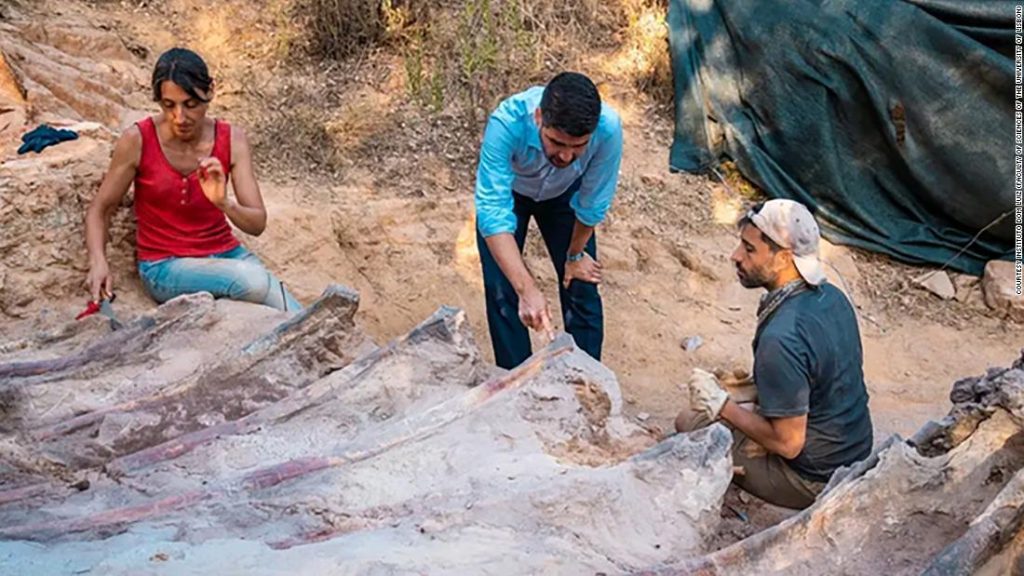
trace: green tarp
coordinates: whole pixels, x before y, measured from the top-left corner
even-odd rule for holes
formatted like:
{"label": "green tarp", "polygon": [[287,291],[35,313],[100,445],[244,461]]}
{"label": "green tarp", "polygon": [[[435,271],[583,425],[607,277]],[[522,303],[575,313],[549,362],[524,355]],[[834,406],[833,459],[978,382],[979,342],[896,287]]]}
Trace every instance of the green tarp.
{"label": "green tarp", "polygon": [[[670,0],[668,19],[676,99],[675,137],[669,160],[672,170],[705,172],[724,156],[733,159],[742,173],[771,196],[800,200],[813,210],[829,240],[882,252],[912,263],[945,264],[954,269],[980,275],[986,260],[1011,258],[1013,241],[1013,195],[1014,2],[953,0],[799,1],[761,0]],[[1008,212],[960,256],[953,258],[978,232]]]}

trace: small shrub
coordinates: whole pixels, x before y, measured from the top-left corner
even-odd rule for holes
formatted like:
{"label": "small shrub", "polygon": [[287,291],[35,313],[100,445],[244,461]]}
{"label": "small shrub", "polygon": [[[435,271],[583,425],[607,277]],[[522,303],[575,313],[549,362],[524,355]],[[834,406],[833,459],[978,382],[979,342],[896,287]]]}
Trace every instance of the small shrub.
{"label": "small shrub", "polygon": [[342,59],[378,42],[382,39],[386,31],[386,23],[382,17],[380,0],[297,0],[295,8],[306,32],[307,48],[314,56],[325,59]]}

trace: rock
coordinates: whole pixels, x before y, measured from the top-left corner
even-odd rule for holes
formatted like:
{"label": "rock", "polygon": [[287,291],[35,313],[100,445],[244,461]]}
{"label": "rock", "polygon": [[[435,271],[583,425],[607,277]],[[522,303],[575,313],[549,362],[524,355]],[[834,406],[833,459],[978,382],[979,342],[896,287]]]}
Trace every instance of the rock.
{"label": "rock", "polygon": [[968,275],[960,275],[953,279],[956,287],[955,299],[961,303],[967,302],[978,286],[979,278]]}
{"label": "rock", "polygon": [[1020,278],[1016,272],[1016,263],[1009,261],[994,260],[987,263],[982,280],[982,285],[985,301],[988,306],[1002,315],[1019,322],[1024,322],[1024,296],[1021,292]]}
{"label": "rock", "polygon": [[852,251],[848,248],[821,240],[820,254],[824,267],[825,273],[829,283],[837,287],[846,294],[849,299],[854,300],[861,282],[861,276],[853,255]]}
{"label": "rock", "polygon": [[928,291],[945,300],[953,299],[956,294],[956,290],[948,274],[943,271],[937,271],[935,272],[930,272],[913,280],[913,284]]}
{"label": "rock", "polygon": [[432,518],[428,518],[419,524],[417,527],[420,533],[425,534],[433,534],[442,531],[444,527],[443,523],[436,519]]}
{"label": "rock", "polygon": [[[83,241],[85,208],[98,187],[110,156],[113,134],[108,131],[106,135],[96,138],[86,136],[48,148],[42,154],[8,160],[5,164],[5,191],[13,201],[0,208],[0,245],[11,247],[0,255],[0,267],[19,271],[18,275],[9,275],[0,295],[0,312],[9,316],[24,316],[27,307],[72,294],[80,294],[87,267]],[[133,251],[134,223],[128,205],[130,194],[112,219],[107,253],[111,268],[122,284],[134,271]]]}
{"label": "rock", "polygon": [[[0,288],[0,317],[26,317],[46,303],[72,295],[81,295],[87,265],[84,244],[83,215],[107,168],[116,134],[152,107],[146,96],[148,69],[127,50],[118,35],[71,18],[58,17],[46,25],[21,20],[5,26],[0,38],[0,107],[5,113],[0,128],[0,157],[4,162],[2,199],[0,209],[0,269],[16,270]],[[114,216],[109,230],[108,259],[120,288],[128,288],[135,270],[133,238],[134,228],[129,195]],[[79,139],[47,148],[40,155],[16,156],[22,134],[44,122],[59,127],[69,127],[79,132]]]}
{"label": "rock", "polygon": [[665,184],[665,180],[660,175],[654,174],[642,174],[641,177],[641,181],[645,186],[659,188],[659,189],[664,188]]}
{"label": "rock", "polygon": [[694,351],[700,347],[703,343],[703,339],[698,335],[690,336],[683,339],[680,345],[685,351],[690,352]]}

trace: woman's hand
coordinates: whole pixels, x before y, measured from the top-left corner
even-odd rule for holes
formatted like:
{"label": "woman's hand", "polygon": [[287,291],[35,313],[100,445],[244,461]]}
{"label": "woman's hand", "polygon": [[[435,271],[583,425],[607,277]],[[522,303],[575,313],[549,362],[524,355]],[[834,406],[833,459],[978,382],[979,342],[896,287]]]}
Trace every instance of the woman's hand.
{"label": "woman's hand", "polygon": [[207,199],[214,205],[223,211],[228,207],[228,199],[226,189],[227,178],[222,164],[217,158],[212,156],[201,159],[198,169],[198,179],[203,192]]}
{"label": "woman's hand", "polygon": [[90,268],[87,277],[86,283],[91,295],[92,301],[98,302],[104,299],[109,299],[112,295],[112,276],[110,272],[108,264],[105,259],[90,262]]}

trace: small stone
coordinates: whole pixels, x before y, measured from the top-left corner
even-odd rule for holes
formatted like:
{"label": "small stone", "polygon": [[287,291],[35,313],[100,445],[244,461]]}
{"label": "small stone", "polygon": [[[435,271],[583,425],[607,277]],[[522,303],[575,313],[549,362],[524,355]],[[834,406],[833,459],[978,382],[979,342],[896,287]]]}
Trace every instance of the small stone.
{"label": "small stone", "polygon": [[943,271],[930,272],[913,280],[913,284],[928,291],[944,300],[948,300],[954,298],[956,294],[956,290],[948,274]]}
{"label": "small stone", "polygon": [[169,558],[168,554],[160,552],[153,555],[149,560],[156,562],[166,562]]}
{"label": "small stone", "polygon": [[680,345],[685,351],[689,352],[694,351],[700,347],[703,343],[703,339],[698,335],[694,335],[683,339]]}
{"label": "small stone", "polygon": [[738,497],[740,501],[744,504],[749,504],[750,502],[750,496],[746,492],[740,491],[738,493]]}
{"label": "small stone", "polygon": [[431,534],[439,532],[443,528],[442,524],[438,521],[433,519],[427,519],[420,523],[417,528],[420,533],[427,534]]}
{"label": "small stone", "polygon": [[958,302],[963,303],[967,302],[974,291],[978,286],[979,279],[975,277],[964,275],[960,275],[955,281],[956,291],[955,298]]}
{"label": "small stone", "polygon": [[645,412],[641,412],[636,415],[636,419],[641,422],[645,422],[650,418],[649,414]]}
{"label": "small stone", "polygon": [[661,188],[665,186],[665,180],[661,176],[652,174],[645,174],[641,176],[641,182],[647,186]]}
{"label": "small stone", "polygon": [[1024,322],[1024,294],[1016,270],[1016,263],[1009,261],[994,260],[987,263],[982,280],[982,286],[985,303],[999,314],[1019,322]]}

